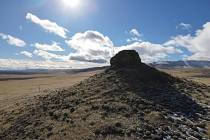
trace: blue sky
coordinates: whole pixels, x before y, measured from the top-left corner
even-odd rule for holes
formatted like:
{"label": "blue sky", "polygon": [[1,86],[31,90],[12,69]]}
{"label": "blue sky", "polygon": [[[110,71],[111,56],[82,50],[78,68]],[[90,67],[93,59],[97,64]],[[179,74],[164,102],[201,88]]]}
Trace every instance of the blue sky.
{"label": "blue sky", "polygon": [[148,62],[171,60],[210,60],[210,11],[210,0],[125,0],[33,0],[1,0],[0,5],[0,63],[2,68],[50,68],[54,66],[53,68],[79,68],[95,66],[108,65],[109,58],[119,51],[125,49],[134,49],[138,51],[144,62]]}

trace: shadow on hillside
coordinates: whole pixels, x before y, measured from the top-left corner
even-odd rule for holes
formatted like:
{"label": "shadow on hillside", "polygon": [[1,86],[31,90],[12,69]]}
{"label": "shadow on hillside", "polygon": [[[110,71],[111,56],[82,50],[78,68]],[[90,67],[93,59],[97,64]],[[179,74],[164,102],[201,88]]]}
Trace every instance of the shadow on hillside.
{"label": "shadow on hillside", "polygon": [[[185,85],[181,86],[184,88],[177,88],[173,85],[176,84],[187,84],[183,82],[182,81],[182,80],[175,78],[165,73],[159,71],[153,68],[151,68],[147,67],[146,72],[141,70],[132,69],[116,70],[117,75],[122,78],[123,81],[128,85],[130,90],[134,93],[135,93],[142,98],[154,103],[154,105],[159,105],[166,109],[170,110],[173,113],[180,114],[189,118],[197,119],[198,116],[197,113],[202,114],[206,114],[206,112],[203,107],[199,105],[196,101],[192,100],[192,98],[184,94],[183,93],[186,87]],[[195,90],[194,86],[191,91]]]}

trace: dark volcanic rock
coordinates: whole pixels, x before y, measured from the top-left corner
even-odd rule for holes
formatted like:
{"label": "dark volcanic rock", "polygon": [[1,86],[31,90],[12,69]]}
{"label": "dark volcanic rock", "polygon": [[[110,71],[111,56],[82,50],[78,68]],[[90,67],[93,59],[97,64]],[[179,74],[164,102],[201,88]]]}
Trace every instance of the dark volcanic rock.
{"label": "dark volcanic rock", "polygon": [[[157,82],[166,83],[171,82],[178,79],[175,78],[171,76],[170,75],[160,71],[141,62],[141,58],[140,58],[138,53],[134,50],[124,50],[120,52],[113,57],[111,58],[110,62],[111,66],[109,70],[111,70],[115,71],[127,80],[130,80],[126,82],[130,83],[134,82],[144,82],[148,83],[153,82]],[[136,80],[140,80],[141,81],[136,81]],[[139,86],[138,84],[137,86]]]}
{"label": "dark volcanic rock", "polygon": [[110,63],[112,68],[122,68],[135,67],[139,65],[140,63],[141,65],[141,60],[138,54],[135,50],[124,50],[120,52],[113,57],[111,58]]}

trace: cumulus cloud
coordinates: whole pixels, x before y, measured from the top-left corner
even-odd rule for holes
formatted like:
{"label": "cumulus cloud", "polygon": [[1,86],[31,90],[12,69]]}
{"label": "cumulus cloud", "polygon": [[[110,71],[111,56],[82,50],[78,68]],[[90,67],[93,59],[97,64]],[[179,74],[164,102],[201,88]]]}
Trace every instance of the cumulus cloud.
{"label": "cumulus cloud", "polygon": [[108,63],[110,58],[115,54],[120,51],[122,50],[126,50],[130,49],[135,50],[139,53],[141,57],[144,62],[150,62],[163,60],[169,56],[167,55],[174,54],[179,54],[183,52],[181,50],[171,46],[165,46],[161,44],[155,44],[148,42],[141,42],[137,41],[127,45],[123,46],[117,46],[119,47],[114,46],[111,40],[107,37],[100,33],[96,31],[87,31],[87,32],[75,34],[71,39],[71,40],[65,42],[70,46],[70,47],[76,50],[76,52],[69,55],[70,59],[73,60],[89,62],[102,63]]}
{"label": "cumulus cloud", "polygon": [[189,31],[192,27],[192,25],[191,24],[187,24],[182,22],[176,27],[177,29],[188,30]]}
{"label": "cumulus cloud", "polygon": [[65,50],[61,48],[58,44],[59,43],[53,42],[51,43],[53,44],[44,44],[36,43],[31,45],[33,46],[39,50],[50,51],[55,51],[60,52]]}
{"label": "cumulus cloud", "polygon": [[46,51],[42,50],[34,50],[33,54],[37,56],[41,57],[46,60],[52,60],[52,59],[64,61],[68,60],[68,56],[55,54],[54,53],[50,53]]}
{"label": "cumulus cloud", "polygon": [[66,41],[66,42],[69,46],[75,50],[75,53],[71,53],[70,55],[70,59],[73,60],[77,60],[90,62],[94,62],[103,63],[107,62],[109,58],[113,55],[113,51],[114,47],[112,41],[108,38],[110,37],[105,36],[102,34],[96,31],[87,31],[83,33],[78,33],[73,36],[70,40]]}
{"label": "cumulus cloud", "polygon": [[58,61],[40,61],[24,60],[6,59],[0,59],[0,70],[6,70],[11,69],[9,70],[26,69],[78,69],[87,68],[103,66],[103,65],[95,63],[84,62],[76,61],[64,61],[66,62]]}
{"label": "cumulus cloud", "polygon": [[189,35],[182,36],[184,35],[179,35],[175,37],[172,38],[172,39],[165,43],[165,45],[170,46],[183,47],[187,49],[188,51],[192,53],[193,54],[189,56],[188,59],[193,60],[210,60],[210,45],[209,47],[210,41],[210,37],[209,39],[210,33],[210,22],[207,22],[207,23],[203,25],[203,28],[196,31],[195,35],[187,34]]}
{"label": "cumulus cloud", "polygon": [[24,47],[26,44],[24,41],[18,38],[14,37],[13,36],[1,33],[0,32],[0,36],[3,40],[7,40],[5,41],[10,45],[20,47]]}
{"label": "cumulus cloud", "polygon": [[122,50],[136,50],[139,54],[142,60],[143,61],[147,63],[151,62],[162,61],[166,59],[170,54],[181,54],[182,52],[181,50],[174,47],[168,47],[161,44],[155,44],[148,42],[134,42],[134,43],[124,46],[118,47],[116,52],[118,52]]}
{"label": "cumulus cloud", "polygon": [[[109,37],[104,35],[101,32],[89,30],[85,32],[74,34],[70,39],[65,41],[73,51],[68,55],[63,55],[52,53],[52,52],[60,52],[64,51],[57,42],[52,42],[52,44],[44,44],[36,43],[32,45],[37,49],[31,55],[25,51],[20,53],[29,57],[34,55],[38,56],[42,58],[47,61],[41,61],[42,65],[40,66],[38,60],[37,62],[21,61],[9,60],[11,59],[4,60],[0,60],[0,66],[2,65],[7,68],[7,64],[2,63],[8,63],[15,66],[14,64],[21,65],[28,67],[33,65],[38,67],[47,67],[56,68],[52,65],[56,65],[60,68],[69,68],[69,66],[61,66],[61,64],[65,65],[69,64],[71,67],[75,67],[82,68],[82,65],[87,66],[98,66],[107,65],[111,57],[121,50],[136,50],[139,54],[142,59],[142,61],[148,63],[158,61],[164,61],[171,57],[170,56],[175,54],[178,55],[183,56],[183,59],[194,60],[210,60],[210,46],[209,48],[210,40],[210,22],[204,24],[202,28],[196,31],[195,34],[182,35],[178,35],[172,38],[164,43],[154,43],[147,41],[140,41],[139,36],[142,36],[138,31],[138,35],[133,29],[131,37],[137,37],[127,44],[120,46],[115,46]],[[6,35],[0,33],[0,37],[7,41],[10,45],[12,39]],[[182,50],[183,48],[187,49],[191,54],[187,56]],[[52,59],[60,62],[59,64],[52,62],[51,63]]]}
{"label": "cumulus cloud", "polygon": [[56,23],[46,19],[43,19],[43,20],[38,17],[37,16],[30,13],[27,13],[26,18],[28,20],[40,26],[48,32],[53,33],[63,38],[66,38],[66,35],[68,31],[66,28],[60,26]]}
{"label": "cumulus cloud", "polygon": [[22,51],[19,53],[27,57],[32,58],[33,56],[33,54],[27,51]]}

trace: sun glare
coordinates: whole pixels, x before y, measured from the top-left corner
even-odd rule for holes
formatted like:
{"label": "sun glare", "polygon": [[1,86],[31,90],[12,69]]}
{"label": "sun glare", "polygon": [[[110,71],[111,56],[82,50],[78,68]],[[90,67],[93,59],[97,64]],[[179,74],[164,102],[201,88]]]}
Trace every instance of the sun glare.
{"label": "sun glare", "polygon": [[80,0],[62,0],[63,4],[68,7],[73,8],[77,8],[80,4]]}

